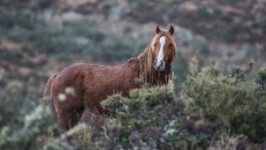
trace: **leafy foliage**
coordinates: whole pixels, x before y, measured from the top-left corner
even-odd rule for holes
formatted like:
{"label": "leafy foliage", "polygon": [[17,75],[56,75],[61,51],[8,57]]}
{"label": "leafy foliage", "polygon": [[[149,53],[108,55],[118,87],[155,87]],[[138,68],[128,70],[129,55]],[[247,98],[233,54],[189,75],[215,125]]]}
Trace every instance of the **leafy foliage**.
{"label": "leafy foliage", "polygon": [[198,113],[208,120],[216,122],[226,131],[231,134],[245,134],[253,141],[258,142],[265,138],[266,133],[266,129],[265,125],[266,121],[266,92],[264,88],[262,88],[265,83],[265,69],[261,70],[257,82],[253,80],[246,80],[245,78],[247,71],[245,70],[238,70],[230,76],[223,74],[221,70],[218,66],[206,67],[199,71],[197,63],[191,63],[190,70],[190,74],[184,84],[182,93],[183,95],[183,100],[189,113]]}
{"label": "leafy foliage", "polygon": [[174,99],[173,87],[168,87],[144,88],[137,90],[133,90],[130,94],[130,98],[126,98],[116,95],[110,97],[101,104],[112,113],[110,114],[117,119],[114,125],[110,128],[106,125],[106,132],[110,138],[107,140],[107,148],[113,147],[126,149],[131,148],[163,149],[175,148],[173,149],[190,149],[196,146],[196,147],[205,149],[208,146],[207,141],[209,135],[205,133],[197,135],[192,134],[186,130],[182,114],[182,105]]}
{"label": "leafy foliage", "polygon": [[49,107],[39,106],[30,114],[25,116],[23,123],[24,124],[22,128],[15,132],[16,133],[10,134],[11,133],[12,133],[9,127],[7,126],[1,128],[0,141],[0,148],[3,149],[36,149],[38,142],[37,138],[41,133],[51,131],[51,130],[53,126],[51,113]]}
{"label": "leafy foliage", "polygon": [[55,124],[53,115],[49,107],[44,105],[39,105],[34,111],[24,117],[23,122],[23,126],[14,132],[12,130],[14,129],[10,126],[5,126],[0,129],[0,149],[4,150],[8,149],[19,150],[33,150],[39,148],[46,150],[53,150],[68,149],[70,150],[75,149],[79,146],[68,142],[68,138],[86,129],[86,125],[82,124],[77,125],[77,126],[58,137],[51,137],[45,140],[45,136],[48,137],[52,133],[55,128],[56,124]]}

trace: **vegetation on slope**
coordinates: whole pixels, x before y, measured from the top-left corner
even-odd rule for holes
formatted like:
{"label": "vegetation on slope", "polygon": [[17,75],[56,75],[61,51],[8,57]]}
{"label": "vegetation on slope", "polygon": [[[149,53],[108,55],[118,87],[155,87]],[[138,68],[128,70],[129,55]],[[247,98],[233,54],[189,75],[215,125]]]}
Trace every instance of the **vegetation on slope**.
{"label": "vegetation on slope", "polygon": [[266,107],[266,97],[265,82],[266,68],[262,68],[258,73],[255,78],[246,79],[249,69],[244,69],[238,68],[232,73],[227,75],[222,73],[221,69],[217,66],[208,67],[202,68],[200,72],[195,59],[191,64],[190,74],[184,84],[182,93],[183,101],[186,105],[186,110],[190,113],[196,113],[208,120],[217,123],[221,129],[231,135],[243,134],[248,136],[253,142],[262,142],[266,134]]}
{"label": "vegetation on slope", "polygon": [[[156,87],[143,86],[143,88],[134,90],[130,92],[130,97],[123,97],[118,94],[112,96],[102,103],[105,108],[109,110],[111,115],[108,117],[103,117],[103,123],[91,122],[84,127],[78,127],[69,133],[65,133],[61,137],[57,138],[46,136],[42,136],[44,133],[49,134],[54,126],[52,115],[47,106],[39,105],[31,115],[27,115],[18,130],[13,131],[8,126],[2,126],[0,147],[5,149],[11,144],[14,149],[23,142],[25,149],[32,147],[32,149],[39,147],[57,149],[64,147],[70,149],[80,148],[81,149],[90,149],[91,146],[97,149],[132,149],[136,148],[159,149],[205,149],[209,147],[216,147],[215,142],[219,141],[219,137],[223,137],[227,139],[241,135],[245,135],[251,142],[249,146],[257,147],[253,143],[262,143],[265,139],[266,132],[265,123],[266,123],[265,116],[266,97],[265,85],[266,69],[261,69],[255,77],[246,78],[247,69],[238,70],[230,75],[224,74],[218,66],[207,67],[199,69],[195,58],[190,65],[190,73],[183,85],[180,95],[176,95],[172,81],[168,86]],[[227,147],[233,148],[230,139],[228,143],[223,143]],[[234,144],[243,147],[243,143],[236,140]],[[72,141],[67,138],[72,135]],[[1,111],[9,111],[7,108]]]}

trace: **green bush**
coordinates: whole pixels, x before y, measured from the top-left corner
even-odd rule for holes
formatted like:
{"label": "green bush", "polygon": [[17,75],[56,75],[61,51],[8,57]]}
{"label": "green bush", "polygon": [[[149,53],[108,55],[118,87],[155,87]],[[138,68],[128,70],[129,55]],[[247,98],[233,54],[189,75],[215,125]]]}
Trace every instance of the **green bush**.
{"label": "green bush", "polygon": [[143,47],[150,41],[141,40],[129,33],[128,36],[124,36],[112,33],[109,31],[100,29],[97,24],[91,22],[85,18],[77,21],[69,21],[61,20],[63,24],[50,23],[52,24],[47,23],[43,18],[44,14],[34,15],[34,12],[27,10],[19,10],[17,11],[5,11],[7,12],[0,11],[0,26],[6,29],[4,33],[6,37],[18,42],[24,43],[31,46],[30,49],[33,51],[43,51],[49,54],[53,54],[53,57],[62,60],[67,59],[69,54],[86,54],[91,59],[95,61],[99,61],[112,62],[118,61],[135,56],[146,47]]}
{"label": "green bush", "polygon": [[191,62],[190,69],[190,74],[184,84],[182,92],[182,99],[186,106],[186,110],[190,113],[198,113],[209,121],[213,121],[219,124],[221,128],[231,134],[246,134],[252,141],[259,142],[265,138],[266,132],[266,92],[264,87],[265,83],[265,69],[262,69],[259,74],[257,81],[245,79],[248,70],[237,68],[239,69],[230,75],[226,75],[222,73],[221,69],[217,66],[203,68],[199,71],[196,60]]}
{"label": "green bush", "polygon": [[258,26],[262,29],[265,34],[266,32],[266,18],[265,17],[263,18],[258,22]]}
{"label": "green bush", "polygon": [[173,63],[174,64],[173,67],[173,73],[174,71],[173,79],[175,83],[175,87],[176,93],[179,93],[181,91],[182,87],[182,82],[185,81],[186,77],[188,73],[188,63],[186,59],[184,57],[181,52],[178,52],[176,58]]}
{"label": "green bush", "polygon": [[36,24],[35,19],[36,21],[36,17],[34,15],[33,16],[31,11],[25,10],[19,11],[19,13],[18,13],[14,11],[10,11],[3,9],[1,9],[0,12],[0,27],[9,28],[7,29],[12,29],[14,27],[19,26],[26,29],[33,29]]}
{"label": "green bush", "polygon": [[115,149],[119,148],[128,149],[136,148],[145,149],[189,149],[197,147],[198,148],[206,149],[208,145],[207,139],[211,136],[205,133],[196,135],[188,132],[184,124],[184,119],[182,113],[182,105],[174,99],[174,88],[170,85],[166,87],[161,87],[149,88],[145,87],[141,89],[134,90],[130,92],[130,98],[121,97],[120,95],[115,95],[110,97],[105,101],[102,104],[106,109],[110,111],[111,117],[116,119],[109,119],[103,129],[101,138],[98,138],[97,141],[103,140],[107,149],[113,148]]}
{"label": "green bush", "polygon": [[205,41],[201,41],[195,44],[195,49],[197,49],[199,53],[199,54],[206,55],[210,54],[210,48],[207,42]]}
{"label": "green bush", "polygon": [[80,131],[84,131],[86,129],[86,125],[80,124],[68,131],[62,134],[58,137],[49,137],[53,132],[56,126],[53,115],[49,107],[44,105],[39,105],[30,113],[25,116],[22,123],[22,126],[16,129],[11,126],[3,126],[0,130],[0,150],[6,150],[10,149],[15,150],[33,150],[37,149],[52,150],[58,150],[65,149],[70,150],[77,149],[78,145],[74,143],[71,144],[67,139],[75,134],[80,133]]}
{"label": "green bush", "polygon": [[2,128],[1,127],[0,138],[0,149],[22,149],[20,150],[27,149],[36,149],[38,145],[38,137],[43,133],[51,131],[51,130],[53,126],[53,122],[50,109],[48,107],[40,106],[39,106],[30,114],[25,116],[23,123],[24,124],[22,128],[15,132],[11,131],[10,127],[6,126]]}
{"label": "green bush", "polygon": [[[20,101],[22,100],[17,98],[20,96],[22,97],[22,94],[18,92],[10,91],[6,91],[6,93],[0,96],[1,103],[0,108],[0,128],[4,126],[6,126],[10,124],[11,122],[15,122],[20,120],[19,115],[20,117],[22,112],[18,111],[19,110],[23,111],[21,110],[25,109],[20,107],[23,105],[23,101]],[[17,96],[14,96],[15,95]]]}

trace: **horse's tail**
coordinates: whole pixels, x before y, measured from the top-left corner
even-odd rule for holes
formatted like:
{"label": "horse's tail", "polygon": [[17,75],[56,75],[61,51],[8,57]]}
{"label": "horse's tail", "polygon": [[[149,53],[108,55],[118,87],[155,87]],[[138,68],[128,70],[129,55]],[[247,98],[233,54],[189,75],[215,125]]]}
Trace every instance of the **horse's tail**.
{"label": "horse's tail", "polygon": [[[51,110],[54,115],[54,119],[56,122],[56,117],[55,113],[56,113],[55,111],[54,100],[52,96],[52,92],[51,89],[52,91],[53,79],[57,76],[56,74],[51,76],[50,76],[47,82],[43,93],[43,97],[41,103],[46,106],[49,106]],[[53,136],[59,136],[60,134],[59,130],[57,129],[59,128],[54,128],[53,131]]]}
{"label": "horse's tail", "polygon": [[53,113],[55,112],[55,108],[54,107],[52,95],[51,91],[53,79],[57,76],[55,75],[52,76],[51,75],[47,82],[43,93],[43,97],[41,103],[45,105],[50,105],[50,107]]}

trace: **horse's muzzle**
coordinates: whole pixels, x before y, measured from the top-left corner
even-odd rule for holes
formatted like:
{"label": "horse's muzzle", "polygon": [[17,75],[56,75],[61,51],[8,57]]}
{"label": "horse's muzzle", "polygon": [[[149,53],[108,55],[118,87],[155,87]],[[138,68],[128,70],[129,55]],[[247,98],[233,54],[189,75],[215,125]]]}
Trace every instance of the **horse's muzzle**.
{"label": "horse's muzzle", "polygon": [[165,69],[165,65],[164,61],[160,60],[162,61],[156,61],[155,59],[154,64],[154,66],[155,70],[159,71],[163,71]]}

